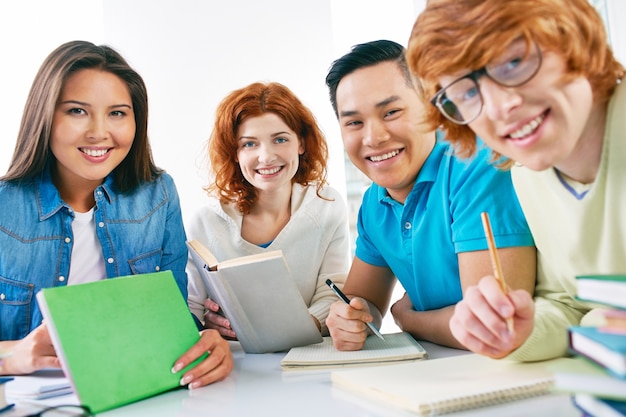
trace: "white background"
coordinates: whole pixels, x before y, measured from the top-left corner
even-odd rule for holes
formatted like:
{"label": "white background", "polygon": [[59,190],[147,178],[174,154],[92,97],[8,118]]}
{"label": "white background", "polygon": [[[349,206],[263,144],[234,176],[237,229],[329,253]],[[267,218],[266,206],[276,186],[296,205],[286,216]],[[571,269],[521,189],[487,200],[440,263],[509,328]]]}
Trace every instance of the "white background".
{"label": "white background", "polygon": [[219,101],[231,91],[255,81],[278,81],[290,87],[314,113],[327,137],[331,153],[329,175],[330,184],[344,193],[346,189],[343,152],[338,126],[329,101],[324,79],[331,62],[348,51],[353,44],[385,37],[406,45],[414,19],[424,0],[235,0],[223,1],[175,0],[22,0],[0,3],[0,173],[6,173],[13,151],[24,103],[34,76],[44,58],[61,43],[76,39],[108,44],[118,50],[144,78],[148,88],[150,104],[149,133],[156,163],[173,175],[180,193],[184,219],[188,219],[206,197],[202,188],[208,181],[204,149]]}

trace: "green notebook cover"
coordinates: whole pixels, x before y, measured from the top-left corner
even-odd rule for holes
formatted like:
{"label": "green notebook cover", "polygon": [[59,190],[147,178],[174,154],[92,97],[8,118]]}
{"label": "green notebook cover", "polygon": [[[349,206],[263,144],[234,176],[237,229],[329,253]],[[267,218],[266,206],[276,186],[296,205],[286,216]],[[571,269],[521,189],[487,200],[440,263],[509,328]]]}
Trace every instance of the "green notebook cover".
{"label": "green notebook cover", "polygon": [[626,285],[626,275],[622,274],[593,274],[591,275],[582,275],[576,276],[576,279],[583,280],[588,280],[607,281],[620,282]]}
{"label": "green notebook cover", "polygon": [[54,346],[62,362],[63,367],[81,403],[88,406],[96,413],[149,397],[177,387],[184,370],[172,375],[171,369],[176,359],[190,348],[199,338],[199,333],[171,271],[130,276],[77,285],[44,289],[38,293],[37,298],[48,326]]}

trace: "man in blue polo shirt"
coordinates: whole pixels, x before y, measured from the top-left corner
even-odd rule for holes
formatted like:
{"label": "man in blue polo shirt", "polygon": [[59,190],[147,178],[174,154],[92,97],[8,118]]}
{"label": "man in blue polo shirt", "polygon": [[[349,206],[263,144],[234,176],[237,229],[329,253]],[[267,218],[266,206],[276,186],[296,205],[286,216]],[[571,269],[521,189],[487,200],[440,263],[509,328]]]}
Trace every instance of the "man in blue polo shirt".
{"label": "man in blue polo shirt", "polygon": [[464,348],[451,334],[448,324],[456,303],[463,298],[463,289],[476,284],[483,277],[493,273],[480,213],[488,211],[504,275],[509,287],[525,289],[532,293],[535,282],[536,253],[531,235],[513,189],[509,172],[495,168],[490,162],[490,150],[481,148],[471,160],[458,158],[439,132],[424,132],[419,125],[423,105],[415,88],[404,57],[404,48],[395,42],[380,40],[354,46],[351,51],[333,63],[326,79],[331,101],[339,122],[345,149],[353,164],[374,182],[364,195],[358,218],[356,255],[343,290],[352,299],[349,305],[342,302],[333,304],[326,322],[336,348],[343,350],[361,349],[368,334],[366,323],[372,321],[378,326],[389,305],[396,279],[400,281],[407,293],[390,308],[397,325],[418,339],[458,348]]}

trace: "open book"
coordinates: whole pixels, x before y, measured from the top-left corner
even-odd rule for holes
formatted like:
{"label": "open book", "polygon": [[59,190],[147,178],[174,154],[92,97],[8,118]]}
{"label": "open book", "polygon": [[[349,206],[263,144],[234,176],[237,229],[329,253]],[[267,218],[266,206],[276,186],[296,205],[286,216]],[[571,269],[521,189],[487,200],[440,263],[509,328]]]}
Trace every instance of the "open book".
{"label": "open book", "polygon": [[521,399],[548,393],[553,385],[553,376],[548,366],[561,361],[572,361],[568,358],[561,358],[550,361],[530,363],[519,363],[503,360],[497,360],[475,354],[468,354],[453,357],[393,365],[347,370],[331,371],[331,380],[334,386],[352,393],[413,412],[420,416],[428,416],[448,413]]}
{"label": "open book", "polygon": [[219,305],[231,324],[244,351],[248,353],[260,353],[284,351],[295,346],[301,346],[321,342],[322,338],[294,281],[281,251],[272,251],[218,262],[211,252],[199,241],[194,240],[187,242],[193,261],[201,275],[208,294]]}
{"label": "open book", "polygon": [[68,286],[45,288],[37,293],[37,299],[64,372],[81,404],[88,405],[95,414],[152,396],[179,387],[182,374],[192,366],[176,373],[171,372],[174,362],[199,339],[199,332],[171,271],[162,271]]}
{"label": "open book", "polygon": [[296,370],[317,369],[352,366],[378,365],[424,359],[428,356],[426,351],[409,333],[402,332],[384,335],[384,341],[373,335],[367,338],[363,349],[356,351],[340,351],[335,348],[330,337],[325,337],[322,343],[301,347],[292,348],[281,361],[281,367],[285,370]]}

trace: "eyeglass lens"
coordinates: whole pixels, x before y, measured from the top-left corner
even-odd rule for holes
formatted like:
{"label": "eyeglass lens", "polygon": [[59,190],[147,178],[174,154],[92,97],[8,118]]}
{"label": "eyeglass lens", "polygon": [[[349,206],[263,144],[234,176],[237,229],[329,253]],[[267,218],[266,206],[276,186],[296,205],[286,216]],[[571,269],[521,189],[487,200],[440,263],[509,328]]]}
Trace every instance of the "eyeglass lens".
{"label": "eyeglass lens", "polygon": [[499,84],[508,87],[513,87],[521,85],[530,80],[537,72],[541,64],[541,53],[537,46],[533,45],[532,49],[528,52],[525,40],[520,40],[513,43],[501,59],[494,63],[458,79],[440,91],[436,97],[435,104],[446,117],[455,123],[464,124],[471,122],[479,115],[482,110],[483,101],[479,89],[478,79],[484,74]]}

